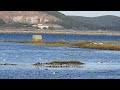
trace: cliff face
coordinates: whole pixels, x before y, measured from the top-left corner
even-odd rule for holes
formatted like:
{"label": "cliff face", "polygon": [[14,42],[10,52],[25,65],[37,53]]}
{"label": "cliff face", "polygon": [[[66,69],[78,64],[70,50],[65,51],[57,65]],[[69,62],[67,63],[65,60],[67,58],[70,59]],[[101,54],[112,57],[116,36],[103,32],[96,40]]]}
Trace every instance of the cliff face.
{"label": "cliff face", "polygon": [[14,23],[15,22],[29,24],[38,24],[51,23],[56,21],[60,21],[60,19],[54,16],[50,15],[43,11],[0,11],[0,19],[1,19],[7,23]]}

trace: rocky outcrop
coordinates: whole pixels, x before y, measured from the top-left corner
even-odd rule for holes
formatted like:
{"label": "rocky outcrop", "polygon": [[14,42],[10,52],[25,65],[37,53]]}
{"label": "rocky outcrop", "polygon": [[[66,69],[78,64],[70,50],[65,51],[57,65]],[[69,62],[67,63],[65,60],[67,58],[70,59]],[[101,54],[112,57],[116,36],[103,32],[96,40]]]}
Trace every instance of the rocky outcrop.
{"label": "rocky outcrop", "polygon": [[13,22],[14,23],[15,22],[29,24],[42,24],[49,23],[61,20],[56,17],[48,14],[43,11],[0,11],[0,19],[1,19],[7,23],[12,23]]}

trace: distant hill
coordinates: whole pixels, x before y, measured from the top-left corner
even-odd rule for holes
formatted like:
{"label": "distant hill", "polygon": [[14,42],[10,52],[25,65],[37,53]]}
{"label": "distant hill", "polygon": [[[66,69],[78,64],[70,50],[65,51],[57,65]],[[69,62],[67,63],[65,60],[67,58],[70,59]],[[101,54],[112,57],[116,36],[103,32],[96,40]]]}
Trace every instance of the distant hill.
{"label": "distant hill", "polygon": [[48,21],[49,22],[53,22],[58,20],[59,22],[59,19],[52,15],[47,14],[46,12],[41,11],[37,12],[39,11],[0,11],[0,19],[1,19],[7,23],[17,22],[22,23],[32,24],[45,23],[47,19]]}
{"label": "distant hill", "polygon": [[47,11],[47,13],[56,17],[62,20],[62,22],[60,22],[56,23],[68,29],[72,29],[83,30],[88,30],[92,31],[101,30],[105,31],[103,30],[112,31],[120,31],[120,17],[111,15],[108,15],[96,17],[91,17],[75,16],[67,16],[59,12],[53,11]]}
{"label": "distant hill", "polygon": [[[13,28],[36,28],[32,26],[35,25],[33,26],[40,24],[51,25],[55,25],[59,27],[61,26],[62,27],[65,29],[72,29],[84,31],[88,30],[91,31],[103,30],[112,31],[120,31],[120,17],[110,15],[95,17],[91,17],[75,16],[67,16],[61,13],[62,12],[54,11],[0,11],[0,28],[4,28],[8,27]],[[51,29],[53,29],[52,27]]]}
{"label": "distant hill", "polygon": [[55,16],[53,15],[48,14],[48,12],[46,11],[0,11],[0,26],[4,28],[7,27],[12,27],[10,28],[14,27],[18,27],[19,28],[23,26],[30,27],[31,29],[32,25],[43,24],[51,24],[56,22],[60,22],[61,20]]}
{"label": "distant hill", "polygon": [[89,17],[75,16],[70,16],[71,18],[79,22],[81,22],[87,25],[88,24],[92,25],[90,26],[92,27],[88,27],[88,29],[92,29],[97,30],[95,29],[109,30],[115,30],[119,31],[120,29],[120,17],[116,16],[108,15],[104,16],[94,17]]}

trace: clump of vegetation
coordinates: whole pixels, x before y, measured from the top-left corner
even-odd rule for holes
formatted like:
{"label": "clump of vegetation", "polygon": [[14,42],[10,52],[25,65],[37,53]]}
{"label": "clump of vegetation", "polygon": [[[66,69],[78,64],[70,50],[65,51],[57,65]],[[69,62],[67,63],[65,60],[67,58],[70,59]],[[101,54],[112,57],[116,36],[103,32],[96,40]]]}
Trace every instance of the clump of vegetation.
{"label": "clump of vegetation", "polygon": [[62,61],[58,60],[60,61],[53,61],[48,63],[51,64],[55,64],[59,65],[66,64],[72,64],[76,65],[85,64],[79,61],[75,60]]}
{"label": "clump of vegetation", "polygon": [[76,60],[69,60],[65,61],[67,60],[63,61],[59,60],[57,61],[55,61],[44,63],[37,62],[37,63],[31,65],[39,66],[43,66],[47,67],[45,66],[50,67],[65,67],[78,66],[82,64],[85,64],[81,62]]}
{"label": "clump of vegetation", "polygon": [[46,63],[43,63],[37,62],[37,63],[32,64],[35,65],[42,65]]}
{"label": "clump of vegetation", "polygon": [[75,47],[84,47],[86,45],[92,44],[94,42],[92,41],[77,41],[73,43],[72,46]]}

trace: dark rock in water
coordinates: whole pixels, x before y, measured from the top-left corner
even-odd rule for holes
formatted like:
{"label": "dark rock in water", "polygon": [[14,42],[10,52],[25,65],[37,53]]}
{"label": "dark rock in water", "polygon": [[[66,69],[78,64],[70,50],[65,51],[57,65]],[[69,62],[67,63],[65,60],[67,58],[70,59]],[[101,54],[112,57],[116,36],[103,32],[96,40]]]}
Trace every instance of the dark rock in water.
{"label": "dark rock in water", "polygon": [[18,64],[14,64],[4,63],[5,64],[0,64],[1,65],[16,65]]}
{"label": "dark rock in water", "polygon": [[0,65],[4,65],[2,64],[0,64]]}
{"label": "dark rock in water", "polygon": [[11,65],[7,63],[4,63],[6,64],[2,64],[5,65]]}
{"label": "dark rock in water", "polygon": [[43,63],[38,62],[34,64],[32,65],[42,65]]}
{"label": "dark rock in water", "polygon": [[47,70],[49,69],[44,69]]}

